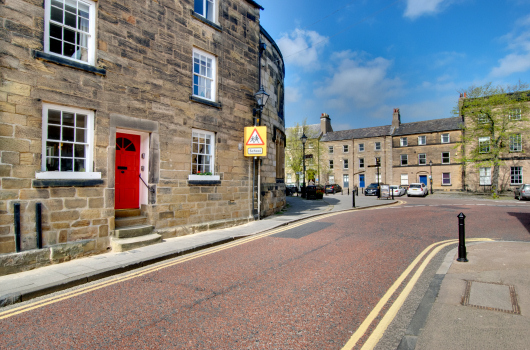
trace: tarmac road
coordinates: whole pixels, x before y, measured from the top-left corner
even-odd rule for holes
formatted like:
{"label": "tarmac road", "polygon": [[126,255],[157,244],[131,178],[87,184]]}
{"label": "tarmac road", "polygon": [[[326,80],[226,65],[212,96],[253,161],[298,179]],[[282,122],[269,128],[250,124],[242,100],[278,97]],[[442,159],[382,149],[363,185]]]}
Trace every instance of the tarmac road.
{"label": "tarmac road", "polygon": [[[457,214],[463,211],[466,216],[466,234],[468,238],[493,238],[499,240],[530,241],[530,205],[526,203],[485,201],[453,198],[434,199],[428,198],[403,198],[404,204],[392,207],[326,215],[277,229],[268,234],[260,235],[162,263],[156,267],[99,282],[72,292],[59,293],[49,298],[19,304],[0,316],[0,348],[30,349],[75,348],[240,349],[340,349],[344,346],[397,279],[422,251],[431,244],[458,237]],[[379,317],[367,329],[354,347],[360,348],[379,321]],[[383,316],[397,298],[392,296],[379,315]],[[387,348],[396,348],[390,340]]]}

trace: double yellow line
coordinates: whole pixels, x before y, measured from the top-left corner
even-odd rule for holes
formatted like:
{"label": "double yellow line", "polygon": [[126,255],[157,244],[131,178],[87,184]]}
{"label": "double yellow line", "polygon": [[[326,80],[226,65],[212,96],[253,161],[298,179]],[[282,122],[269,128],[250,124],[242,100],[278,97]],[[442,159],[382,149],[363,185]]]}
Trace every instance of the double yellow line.
{"label": "double yellow line", "polygon": [[109,280],[97,283],[55,296],[32,302],[22,306],[10,309],[6,311],[0,312],[0,320],[7,318],[68,299],[119,283],[132,279],[192,260],[256,240],[312,222],[336,215],[343,214],[344,212],[330,213],[306,219],[259,234],[243,238],[232,242],[184,256],[175,258],[166,262],[162,263],[137,271],[132,272]]}
{"label": "double yellow line", "polygon": [[[369,337],[363,345],[361,350],[369,350],[375,347],[388,327],[395,317],[421,275],[427,266],[440,250],[452,244],[458,243],[457,239],[434,243],[423,250],[394,283],[381,299],[345,345],[342,350],[351,350],[365,334],[369,327],[402,283],[410,274],[420,262],[427,253],[431,251],[429,255],[425,258],[407,284],[383,317]],[[491,239],[483,238],[468,239],[467,242],[476,241],[491,241]]]}

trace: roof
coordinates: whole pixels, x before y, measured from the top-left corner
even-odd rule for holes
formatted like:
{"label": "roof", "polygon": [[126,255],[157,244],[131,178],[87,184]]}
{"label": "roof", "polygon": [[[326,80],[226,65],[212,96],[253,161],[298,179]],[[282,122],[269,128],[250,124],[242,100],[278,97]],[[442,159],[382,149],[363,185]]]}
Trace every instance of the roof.
{"label": "roof", "polygon": [[381,126],[365,128],[345,130],[333,132],[329,132],[322,137],[321,141],[336,141],[356,139],[374,137],[387,136],[391,135],[391,128],[390,124],[385,126]]}
{"label": "roof", "polygon": [[462,121],[460,117],[452,117],[454,118],[449,118],[430,120],[408,123],[401,124],[394,132],[393,135],[395,136],[424,133],[433,132],[447,131],[452,130],[460,130],[462,127]]}
{"label": "roof", "polygon": [[246,0],[247,2],[251,4],[257,8],[261,9],[259,10],[264,10],[264,8],[260,5],[254,1],[252,0]]}
{"label": "roof", "polygon": [[387,136],[397,136],[404,135],[425,133],[455,130],[460,130],[462,126],[462,121],[460,117],[454,117],[452,118],[448,118],[431,120],[408,123],[404,123],[392,132],[392,128],[391,125],[338,131],[328,133],[322,136],[321,141],[336,141],[357,139]]}

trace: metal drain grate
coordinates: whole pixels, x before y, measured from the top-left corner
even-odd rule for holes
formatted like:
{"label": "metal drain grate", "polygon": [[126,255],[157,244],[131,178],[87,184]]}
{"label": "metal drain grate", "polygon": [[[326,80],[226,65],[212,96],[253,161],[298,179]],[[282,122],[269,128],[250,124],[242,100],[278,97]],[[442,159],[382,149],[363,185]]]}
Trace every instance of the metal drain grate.
{"label": "metal drain grate", "polygon": [[466,288],[461,302],[463,306],[469,306],[481,309],[501,312],[520,315],[520,309],[518,304],[516,291],[514,285],[506,285],[499,283],[474,281],[466,280]]}

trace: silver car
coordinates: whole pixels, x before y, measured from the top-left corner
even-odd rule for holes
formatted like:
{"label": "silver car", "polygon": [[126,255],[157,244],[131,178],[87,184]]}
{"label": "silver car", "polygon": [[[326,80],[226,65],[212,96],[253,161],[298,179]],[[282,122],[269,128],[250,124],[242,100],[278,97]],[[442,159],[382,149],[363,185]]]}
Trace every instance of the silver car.
{"label": "silver car", "polygon": [[394,196],[401,196],[406,194],[406,190],[405,189],[400,187],[396,185],[390,185],[390,189],[393,193]]}
{"label": "silver car", "polygon": [[428,193],[428,190],[426,185],[422,183],[411,183],[407,191],[407,195],[408,197],[413,196],[421,196],[425,197]]}
{"label": "silver car", "polygon": [[530,184],[524,184],[518,188],[517,187],[514,191],[514,198],[519,200],[528,199],[530,198]]}

